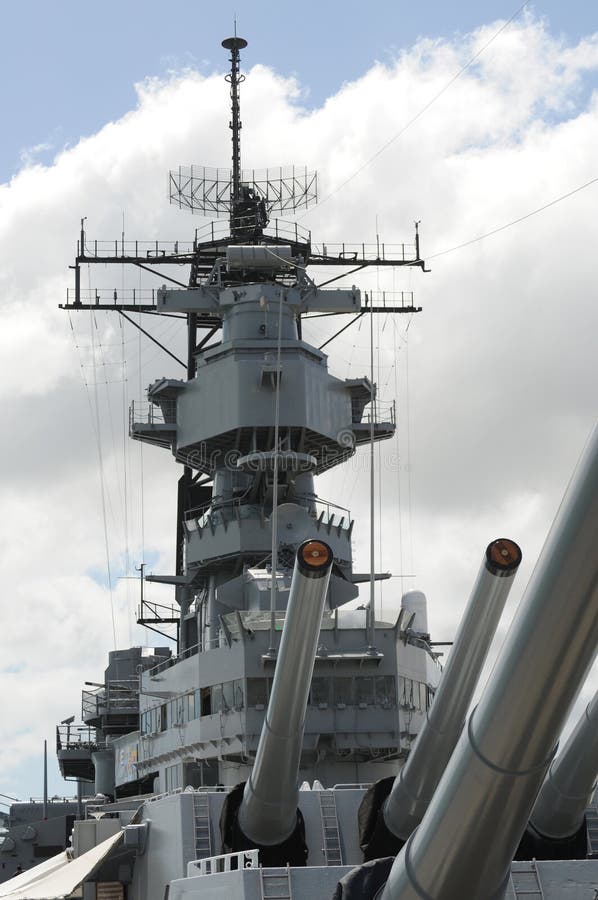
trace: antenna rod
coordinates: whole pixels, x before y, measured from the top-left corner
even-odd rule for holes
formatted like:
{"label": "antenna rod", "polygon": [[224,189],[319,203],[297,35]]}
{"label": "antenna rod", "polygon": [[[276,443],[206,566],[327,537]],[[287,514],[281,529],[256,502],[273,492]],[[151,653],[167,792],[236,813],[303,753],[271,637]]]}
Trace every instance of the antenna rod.
{"label": "antenna rod", "polygon": [[370,411],[370,597],[366,615],[366,622],[368,653],[375,653],[375,462],[374,439],[375,392],[374,373],[374,348],[373,325],[373,298],[370,294],[370,376],[371,388]]}
{"label": "antenna rod", "polygon": [[48,776],[47,753],[47,741],[45,738],[44,743],[43,772],[43,819],[47,820],[48,790]]}
{"label": "antenna rod", "polygon": [[232,159],[232,207],[240,198],[241,170],[240,145],[240,132],[241,128],[239,94],[239,86],[245,80],[239,71],[240,55],[239,51],[247,46],[247,41],[242,38],[236,36],[222,41],[222,46],[230,51],[231,72],[226,78],[232,87],[230,92],[232,116],[230,124],[233,148]]}

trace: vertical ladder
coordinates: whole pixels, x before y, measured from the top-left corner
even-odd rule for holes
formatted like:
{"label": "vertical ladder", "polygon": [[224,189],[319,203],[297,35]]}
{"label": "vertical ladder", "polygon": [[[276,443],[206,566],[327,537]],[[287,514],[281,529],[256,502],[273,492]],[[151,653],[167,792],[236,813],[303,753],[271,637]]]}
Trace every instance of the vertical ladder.
{"label": "vertical ladder", "polygon": [[591,806],[586,809],[587,848],[587,852],[588,858],[593,859],[598,858],[598,810],[594,802]]}
{"label": "vertical ladder", "polygon": [[511,876],[511,884],[513,892],[515,898],[525,898],[525,900],[544,900],[544,895],[540,881],[535,858],[530,861],[513,862]]}
{"label": "vertical ladder", "polygon": [[343,864],[337,813],[334,790],[322,790],[319,793],[322,828],[324,843],[323,850],[327,866],[337,866]]}
{"label": "vertical ladder", "polygon": [[193,794],[193,814],[194,836],[196,859],[198,859],[212,856],[212,850],[210,829],[209,798],[206,792],[198,792]]}
{"label": "vertical ladder", "polygon": [[286,868],[277,868],[267,869],[259,868],[260,878],[261,896],[262,900],[292,900],[291,879],[290,867],[287,864]]}

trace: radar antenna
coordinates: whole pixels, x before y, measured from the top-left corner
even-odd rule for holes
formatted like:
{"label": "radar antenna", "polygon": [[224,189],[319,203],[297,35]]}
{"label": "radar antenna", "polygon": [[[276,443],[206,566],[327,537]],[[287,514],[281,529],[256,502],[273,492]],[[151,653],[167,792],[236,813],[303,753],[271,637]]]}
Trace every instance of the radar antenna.
{"label": "radar antenna", "polygon": [[232,134],[232,167],[231,171],[200,166],[180,167],[170,173],[170,202],[192,212],[229,217],[232,241],[241,242],[259,240],[270,220],[270,212],[291,212],[317,201],[317,176],[315,172],[308,172],[306,167],[291,166],[262,170],[242,170],[241,165],[240,133],[241,127],[239,89],[245,78],[240,71],[240,51],[247,46],[247,40],[236,36],[222,40],[222,46],[230,52],[230,73],[224,77],[230,85],[231,113],[230,127]]}

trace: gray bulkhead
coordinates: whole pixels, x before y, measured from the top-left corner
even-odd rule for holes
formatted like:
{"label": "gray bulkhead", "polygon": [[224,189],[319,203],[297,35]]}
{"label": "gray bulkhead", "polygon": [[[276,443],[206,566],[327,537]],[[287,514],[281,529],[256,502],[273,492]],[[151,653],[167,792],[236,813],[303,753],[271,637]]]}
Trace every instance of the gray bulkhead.
{"label": "gray bulkhead", "polygon": [[[142,732],[115,739],[116,786],[155,773],[157,790],[216,783],[232,786],[247,778],[261,731],[274,664],[268,657],[267,613],[244,614],[245,627],[233,628],[237,614],[231,614],[230,642],[144,673],[140,701]],[[325,785],[371,781],[395,772],[398,760],[405,755],[419,729],[427,703],[431,700],[430,678],[424,653],[402,641],[394,626],[377,623],[375,657],[364,650],[366,613],[363,609],[329,614],[323,622],[306,720],[300,780],[313,781],[316,777]],[[119,760],[134,756],[135,768],[119,766]],[[166,772],[173,773],[173,766],[180,766],[174,781]]]}

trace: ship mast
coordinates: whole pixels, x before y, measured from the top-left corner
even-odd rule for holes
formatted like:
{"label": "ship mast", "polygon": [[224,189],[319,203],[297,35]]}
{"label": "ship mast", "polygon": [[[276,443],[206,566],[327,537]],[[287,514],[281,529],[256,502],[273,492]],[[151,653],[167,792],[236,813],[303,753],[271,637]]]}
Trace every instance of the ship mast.
{"label": "ship mast", "polygon": [[[240,73],[240,50],[247,46],[247,41],[236,36],[222,40],[222,46],[230,51],[231,73],[225,77],[231,86],[230,94],[231,100],[231,117],[230,128],[232,132],[232,208],[240,200],[241,172],[240,135],[241,127],[239,93],[239,87],[246,77]],[[233,213],[231,209],[231,229],[232,225]]]}
{"label": "ship mast", "polygon": [[[131,408],[130,435],[136,439],[170,449],[183,468],[178,487],[175,571],[171,574],[145,576],[147,580],[173,585],[180,617],[149,613],[144,603],[138,622],[149,627],[178,624],[180,652],[202,644],[205,616],[192,610],[208,605],[212,640],[220,624],[215,589],[236,575],[239,567],[255,565],[267,555],[266,543],[238,551],[214,549],[213,557],[195,558],[194,542],[205,524],[215,531],[220,512],[189,529],[191,510],[211,510],[223,502],[238,512],[242,488],[244,503],[268,509],[271,532],[270,650],[274,650],[278,563],[288,557],[279,554],[281,534],[277,527],[278,497],[304,496],[302,504],[315,503],[312,477],[351,456],[359,445],[390,437],[395,429],[394,406],[381,409],[374,390],[372,365],[369,379],[349,380],[333,403],[341,403],[333,421],[348,419],[345,428],[330,430],[315,408],[302,417],[303,401],[298,395],[291,404],[282,397],[273,422],[270,408],[249,427],[244,418],[247,408],[271,390],[276,394],[295,389],[282,373],[281,346],[301,339],[301,317],[323,313],[352,314],[352,319],[316,349],[317,353],[366,314],[400,314],[419,313],[411,292],[364,294],[353,287],[326,293],[320,289],[369,266],[426,268],[419,251],[419,234],[413,244],[311,244],[311,232],[296,223],[269,216],[292,214],[317,202],[317,172],[295,165],[264,169],[242,169],[240,87],[243,82],[240,55],[248,42],[235,34],[221,42],[229,55],[230,69],[225,77],[230,87],[231,169],[216,169],[203,166],[177,167],[169,176],[170,201],[180,208],[213,220],[197,228],[192,242],[131,241],[101,242],[89,239],[82,224],[75,262],[75,282],[64,309],[109,309],[117,312],[162,349],[185,371],[186,379],[162,378],[148,388],[147,401]],[[197,366],[213,362],[205,356],[218,342],[225,346],[233,339],[263,342],[265,354],[258,377],[259,389],[254,398],[238,407],[238,418],[199,439],[188,439],[185,429],[203,434],[205,415],[179,412],[178,396],[194,396]],[[163,286],[158,289],[81,289],[80,267],[91,263],[127,265],[154,272]],[[132,318],[129,314],[172,315],[184,320],[187,331],[187,354],[181,359]],[[373,554],[369,574],[353,579],[348,545],[344,585],[352,592],[362,580],[371,583],[366,642],[371,654],[375,654],[375,580]],[[311,266],[336,267],[339,274],[316,285],[306,272]],[[339,539],[352,527],[349,512],[329,514]],[[291,455],[300,470],[291,478],[287,457],[280,494],[279,454]],[[246,467],[227,469],[222,462],[228,453],[240,454]],[[190,266],[187,282],[173,276],[171,266]],[[231,290],[235,300],[231,307],[221,294],[222,287]],[[245,378],[228,376],[234,384],[245,386]],[[280,423],[280,440],[271,440]]]}

